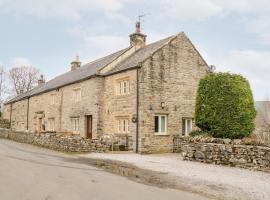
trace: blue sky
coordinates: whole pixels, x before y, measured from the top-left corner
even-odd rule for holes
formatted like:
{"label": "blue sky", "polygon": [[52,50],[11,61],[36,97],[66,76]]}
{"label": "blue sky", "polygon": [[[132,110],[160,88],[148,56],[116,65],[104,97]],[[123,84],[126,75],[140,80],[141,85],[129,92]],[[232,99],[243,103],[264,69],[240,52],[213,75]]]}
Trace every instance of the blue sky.
{"label": "blue sky", "polygon": [[102,0],[96,1],[86,0],[0,0],[0,23],[1,29],[0,46],[0,64],[7,69],[14,66],[27,65],[32,65],[40,69],[47,80],[70,69],[69,64],[78,53],[84,63],[88,62],[129,45],[128,35],[134,31],[134,26],[139,14],[147,14],[142,21],[142,32],[148,35],[147,42],[152,42],[182,31],[186,33],[208,63],[216,66],[218,71],[228,71],[242,74],[249,79],[256,100],[265,100],[270,94],[270,4],[269,0],[188,0]]}

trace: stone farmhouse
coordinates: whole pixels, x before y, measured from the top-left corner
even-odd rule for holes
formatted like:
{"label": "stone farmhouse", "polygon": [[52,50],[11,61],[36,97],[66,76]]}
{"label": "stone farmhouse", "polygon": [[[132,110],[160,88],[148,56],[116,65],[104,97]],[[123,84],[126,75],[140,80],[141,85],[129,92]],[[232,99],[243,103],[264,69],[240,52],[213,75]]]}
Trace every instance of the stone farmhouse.
{"label": "stone farmhouse", "polygon": [[199,81],[208,71],[208,66],[187,36],[183,32],[150,44],[146,45],[146,36],[140,32],[140,25],[138,21],[135,33],[130,35],[130,46],[126,48],[89,63],[82,65],[78,58],[71,63],[71,70],[47,82],[41,78],[37,87],[6,102],[4,106],[4,118],[10,120],[12,130],[41,133],[46,132],[53,132],[78,135],[92,139],[96,139],[110,135],[115,138],[123,136],[128,138],[129,149],[138,152],[167,152],[172,150],[172,135],[187,135],[194,127],[195,98]]}

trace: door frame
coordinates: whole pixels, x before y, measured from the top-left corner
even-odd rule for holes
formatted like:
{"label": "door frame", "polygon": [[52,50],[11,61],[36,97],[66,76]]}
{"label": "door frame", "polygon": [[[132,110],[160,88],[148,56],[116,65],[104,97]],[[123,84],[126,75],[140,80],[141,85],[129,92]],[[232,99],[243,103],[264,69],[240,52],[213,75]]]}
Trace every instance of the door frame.
{"label": "door frame", "polygon": [[87,115],[85,116],[86,124],[86,138],[91,139],[93,138],[93,119],[92,115]]}

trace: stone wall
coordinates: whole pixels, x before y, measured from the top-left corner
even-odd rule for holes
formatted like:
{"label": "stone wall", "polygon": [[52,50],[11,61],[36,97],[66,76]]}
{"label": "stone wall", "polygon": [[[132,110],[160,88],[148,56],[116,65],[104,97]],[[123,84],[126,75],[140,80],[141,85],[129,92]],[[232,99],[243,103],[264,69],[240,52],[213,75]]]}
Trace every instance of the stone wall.
{"label": "stone wall", "polygon": [[220,165],[224,165],[243,168],[252,169],[263,171],[270,172],[270,146],[259,146],[255,144],[251,144],[250,141],[240,140],[221,139],[198,137],[193,138],[189,137],[183,137],[178,141],[182,144],[178,146],[181,150],[184,160],[195,161],[214,164]]}
{"label": "stone wall", "polygon": [[[194,118],[196,93],[200,79],[206,75],[207,71],[207,65],[203,59],[187,37],[182,32],[178,36],[169,43],[157,51],[143,63],[140,72],[139,79],[140,83],[139,88],[140,92],[139,96],[140,100],[139,110],[140,138],[140,147],[142,153],[157,152],[172,152],[172,136],[182,134],[182,118]],[[167,131],[165,135],[155,133],[154,126],[154,116],[159,114],[166,115],[168,125]],[[164,102],[165,106],[163,109],[160,102]]]}
{"label": "stone wall", "polygon": [[92,140],[80,137],[81,136],[65,136],[54,133],[45,133],[39,134],[29,133],[25,132],[11,131],[7,129],[0,129],[0,138],[8,139],[19,142],[24,143],[31,144],[59,151],[70,152],[106,152],[109,150],[109,146],[101,143],[99,140]]}

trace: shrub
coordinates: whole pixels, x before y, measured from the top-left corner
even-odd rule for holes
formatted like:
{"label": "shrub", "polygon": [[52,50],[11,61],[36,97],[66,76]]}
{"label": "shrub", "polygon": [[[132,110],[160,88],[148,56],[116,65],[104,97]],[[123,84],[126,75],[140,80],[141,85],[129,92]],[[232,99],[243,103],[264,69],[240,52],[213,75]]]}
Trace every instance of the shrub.
{"label": "shrub", "polygon": [[209,133],[209,132],[202,131],[198,130],[194,131],[193,131],[189,133],[189,136],[193,137],[198,136],[211,136]]}
{"label": "shrub", "polygon": [[225,73],[210,73],[200,81],[196,101],[195,121],[197,126],[203,131],[207,132],[214,137],[236,139],[245,137],[251,135],[255,127],[255,120],[256,114],[253,97],[249,83],[245,78],[240,75]]}

